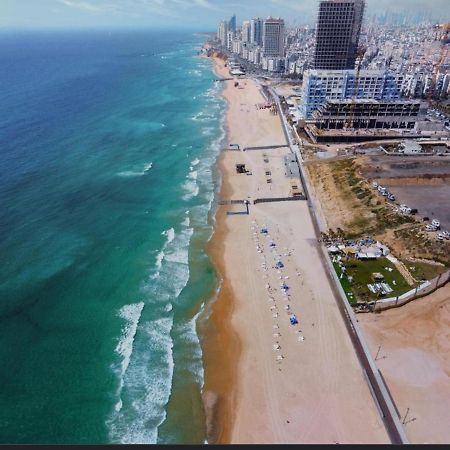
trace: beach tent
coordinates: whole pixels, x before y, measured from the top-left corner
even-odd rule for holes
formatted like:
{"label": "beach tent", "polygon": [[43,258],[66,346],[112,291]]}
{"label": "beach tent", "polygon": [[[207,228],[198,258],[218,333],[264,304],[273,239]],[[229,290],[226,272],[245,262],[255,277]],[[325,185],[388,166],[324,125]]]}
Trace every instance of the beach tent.
{"label": "beach tent", "polygon": [[297,317],[295,315],[291,315],[290,317],[290,321],[291,325],[295,325],[299,323]]}
{"label": "beach tent", "polygon": [[275,267],[278,269],[284,268],[284,266],[283,262],[279,260],[276,264]]}
{"label": "beach tent", "polygon": [[274,248],[275,246],[276,248],[276,244],[272,242],[270,245],[270,247]]}
{"label": "beach tent", "polygon": [[286,283],[282,283],[284,284],[281,284],[281,288],[284,290],[288,290],[289,288],[289,287]]}
{"label": "beach tent", "polygon": [[261,230],[261,234],[268,234],[268,229],[266,228],[262,228]]}

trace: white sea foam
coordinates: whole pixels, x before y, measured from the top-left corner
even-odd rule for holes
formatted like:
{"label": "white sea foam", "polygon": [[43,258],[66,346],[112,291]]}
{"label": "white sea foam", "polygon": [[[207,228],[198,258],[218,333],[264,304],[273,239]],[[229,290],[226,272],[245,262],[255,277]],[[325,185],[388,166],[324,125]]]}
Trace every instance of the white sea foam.
{"label": "white sea foam", "polygon": [[198,172],[193,170],[193,171],[190,172],[187,176],[187,178],[194,180],[194,181],[197,180],[198,174]]}
{"label": "white sea foam", "polygon": [[137,304],[126,305],[119,310],[119,316],[126,321],[125,325],[123,329],[122,336],[115,350],[120,355],[123,357],[122,364],[122,372],[124,374],[129,364],[130,358],[133,348],[133,342],[136,334],[139,321],[145,304],[141,302]]}
{"label": "white sea foam", "polygon": [[159,276],[162,265],[163,259],[164,261],[165,254],[163,250],[162,250],[157,254],[156,258],[155,267],[156,265],[156,270],[154,274],[153,273],[152,278],[156,278]]}
{"label": "white sea foam", "polygon": [[[161,317],[157,319],[144,321],[139,326],[140,333],[124,377],[123,389],[126,389],[127,397],[122,399],[123,404],[117,403],[112,418],[109,423],[111,442],[125,443],[156,443],[158,438],[158,428],[166,418],[166,407],[171,394],[174,367],[173,354],[173,343],[171,335],[173,326],[173,302],[176,301],[189,280],[189,246],[193,232],[193,228],[184,228],[178,232],[172,228],[163,232],[167,239],[163,247],[165,256],[161,260],[160,275],[157,280],[150,281],[143,290],[150,307],[149,311],[160,311]],[[185,221],[189,218],[187,210]],[[198,353],[194,359],[198,360]]]}
{"label": "white sea foam", "polygon": [[145,164],[144,169],[144,173],[145,173],[151,170],[153,166],[153,162],[152,162]]}
{"label": "white sea foam", "polygon": [[190,225],[190,219],[188,215],[181,223],[181,225],[186,226],[184,227],[189,227]]}
{"label": "white sea foam", "polygon": [[199,187],[196,181],[197,180],[188,179],[182,186],[185,192],[183,196],[182,195],[183,200],[187,201],[199,195]]}
{"label": "white sea foam", "polygon": [[162,232],[162,236],[163,235],[167,237],[167,240],[166,245],[170,244],[175,238],[175,232],[174,228],[169,228],[171,229]]}
{"label": "white sea foam", "polygon": [[203,355],[198,334],[197,333],[197,322],[198,318],[203,311],[203,304],[199,311],[191,320],[180,322],[174,327],[174,331],[178,335],[178,339],[183,341],[185,348],[187,346],[189,358],[187,368],[191,373],[198,384],[203,388],[204,378]]}
{"label": "white sea foam", "polygon": [[138,171],[132,171],[134,170],[127,171],[123,171],[118,173],[118,176],[123,177],[138,177],[143,176],[149,172],[152,168],[154,163],[150,162],[145,164],[142,170]]}
{"label": "white sea foam", "polygon": [[156,255],[155,267],[155,271],[154,272],[151,276],[152,279],[155,279],[159,277],[162,266],[162,264],[166,255],[165,254],[165,250],[170,243],[175,239],[175,232],[174,228],[170,228],[169,230],[166,230],[161,233],[162,235],[166,236],[166,241],[163,246],[162,250]]}
{"label": "white sea foam", "polygon": [[115,350],[122,358],[121,364],[119,386],[117,394],[119,399],[115,406],[115,411],[120,411],[123,405],[121,397],[121,393],[124,385],[124,376],[129,365],[131,356],[133,351],[133,345],[139,322],[144,306],[144,302],[139,302],[141,303],[125,305],[119,310],[118,314],[125,322],[121,336]]}
{"label": "white sea foam", "polygon": [[206,136],[209,136],[213,134],[215,130],[215,128],[211,127],[206,127],[202,129],[202,134]]}
{"label": "white sea foam", "polygon": [[142,332],[142,338],[136,348],[136,357],[132,359],[126,374],[125,385],[132,398],[126,402],[120,411],[116,411],[114,418],[110,422],[111,441],[126,444],[153,444],[157,442],[158,434],[158,428],[166,418],[165,408],[170,397],[174,367],[173,354],[173,342],[171,336],[173,317],[165,317],[145,322],[140,328]]}
{"label": "white sea foam", "polygon": [[173,343],[171,335],[173,326],[173,304],[189,281],[189,246],[193,232],[193,228],[186,228],[177,233],[172,229],[163,232],[168,237],[164,247],[165,256],[162,262],[159,280],[149,282],[144,289],[144,293],[148,294],[148,301],[153,311],[159,307],[163,317],[153,320],[146,321],[140,325],[140,336],[138,345],[136,345],[126,374],[124,387],[129,397],[128,401],[124,401],[121,410],[115,412],[114,418],[110,423],[111,438],[113,442],[128,443],[156,443],[158,436],[158,428],[166,418],[166,406],[169,400],[171,392],[174,367],[173,354]]}
{"label": "white sea foam", "polygon": [[[157,256],[156,266],[157,278],[153,279],[151,275],[143,290],[145,302],[150,307],[144,311],[147,320],[142,317],[137,336],[124,378],[124,393],[113,414],[113,419],[110,423],[111,440],[115,442],[128,443],[156,443],[158,439],[158,429],[166,418],[166,409],[171,393],[174,369],[172,336],[176,336],[187,348],[185,360],[188,369],[198,383],[203,386],[203,372],[201,348],[196,330],[199,313],[190,320],[177,323],[173,321],[173,306],[183,298],[179,296],[189,281],[189,247],[193,232],[191,221],[196,226],[207,226],[207,219],[214,195],[214,188],[211,168],[220,150],[220,145],[224,137],[223,120],[222,121],[222,135],[212,141],[199,158],[191,162],[191,172],[183,184],[183,199],[189,199],[202,193],[198,200],[199,205],[191,208],[192,216],[188,210],[180,228],[165,230],[166,241]],[[216,105],[218,90],[211,89],[207,94],[212,98],[207,102]],[[162,316],[157,319],[148,320],[148,312],[153,312]]]}
{"label": "white sea foam", "polygon": [[214,116],[211,115],[203,112],[200,112],[191,117],[191,120],[195,121],[204,122],[208,122],[214,120]]}

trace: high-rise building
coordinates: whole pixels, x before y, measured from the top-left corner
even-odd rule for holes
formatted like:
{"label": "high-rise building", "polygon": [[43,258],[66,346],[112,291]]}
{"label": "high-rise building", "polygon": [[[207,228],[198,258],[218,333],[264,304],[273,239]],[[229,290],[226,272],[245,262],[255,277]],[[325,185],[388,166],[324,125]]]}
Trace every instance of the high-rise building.
{"label": "high-rise building", "polygon": [[264,21],[263,32],[263,55],[267,57],[284,57],[284,20],[279,18],[277,19],[270,17]]}
{"label": "high-rise building", "polygon": [[259,46],[263,46],[263,23],[264,23],[263,19],[257,18],[251,20],[251,27],[250,42]]}
{"label": "high-rise building", "polygon": [[217,35],[218,39],[220,42],[222,46],[226,47],[227,45],[228,26],[228,22],[226,21],[222,21],[219,25]]}
{"label": "high-rise building", "polygon": [[242,41],[245,42],[251,42],[251,25],[250,21],[244,21],[242,25]]}
{"label": "high-rise building", "polygon": [[314,63],[314,69],[337,70],[354,69],[357,53],[365,5],[365,0],[321,0],[320,3],[316,34],[316,45]]}
{"label": "high-rise building", "polygon": [[234,32],[230,31],[227,32],[226,41],[226,45],[227,49],[231,51],[232,49],[232,43],[235,35]]}
{"label": "high-rise building", "polygon": [[237,24],[236,19],[236,15],[233,15],[229,21],[228,23],[228,27],[229,31],[233,32],[234,34],[236,31],[236,26]]}

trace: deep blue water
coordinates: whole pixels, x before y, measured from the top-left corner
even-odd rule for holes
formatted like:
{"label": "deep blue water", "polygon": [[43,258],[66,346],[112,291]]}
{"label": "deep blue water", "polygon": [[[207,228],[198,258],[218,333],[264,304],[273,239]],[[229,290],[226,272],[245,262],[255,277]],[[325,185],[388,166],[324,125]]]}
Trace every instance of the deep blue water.
{"label": "deep blue water", "polygon": [[202,246],[211,236],[210,211],[214,196],[213,167],[223,133],[221,125],[222,101],[218,98],[209,61],[196,57],[203,39],[188,32],[117,31],[0,33],[0,385],[0,443],[10,443],[205,442],[205,420],[200,394],[203,381],[202,355],[196,330],[196,317],[216,287],[216,277]]}

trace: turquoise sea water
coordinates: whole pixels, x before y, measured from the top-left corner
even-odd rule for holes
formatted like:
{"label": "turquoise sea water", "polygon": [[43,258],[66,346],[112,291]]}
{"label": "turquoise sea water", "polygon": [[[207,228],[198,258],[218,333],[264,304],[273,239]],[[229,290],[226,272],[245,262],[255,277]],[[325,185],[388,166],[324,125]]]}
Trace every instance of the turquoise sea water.
{"label": "turquoise sea water", "polygon": [[205,421],[200,395],[203,379],[202,356],[195,319],[216,288],[217,280],[203,247],[211,235],[211,211],[216,185],[213,179],[214,165],[223,136],[222,115],[224,106],[208,60],[196,57],[203,38],[185,32],[118,31],[60,32],[1,33],[0,43],[0,256],[0,443],[204,443]]}

